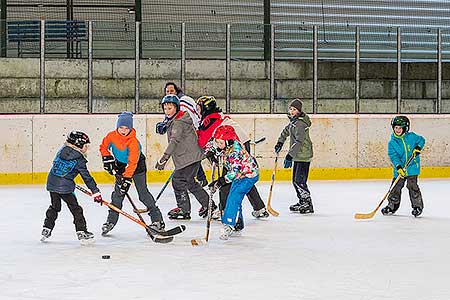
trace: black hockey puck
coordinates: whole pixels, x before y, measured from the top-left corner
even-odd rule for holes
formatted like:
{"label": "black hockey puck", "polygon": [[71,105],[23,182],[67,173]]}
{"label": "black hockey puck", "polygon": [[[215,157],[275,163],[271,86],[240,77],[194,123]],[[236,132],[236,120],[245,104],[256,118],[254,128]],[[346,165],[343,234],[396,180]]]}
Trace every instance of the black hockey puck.
{"label": "black hockey puck", "polygon": [[104,255],[103,254],[102,259],[110,259],[110,255]]}

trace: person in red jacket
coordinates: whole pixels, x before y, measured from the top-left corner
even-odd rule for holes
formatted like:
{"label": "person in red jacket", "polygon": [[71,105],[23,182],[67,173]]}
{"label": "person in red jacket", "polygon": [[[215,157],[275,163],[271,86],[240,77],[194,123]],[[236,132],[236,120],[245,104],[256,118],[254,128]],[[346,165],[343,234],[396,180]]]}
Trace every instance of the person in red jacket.
{"label": "person in red jacket", "polygon": [[[151,226],[158,230],[163,230],[165,226],[160,209],[156,205],[154,198],[147,188],[146,167],[146,158],[142,152],[142,148],[136,136],[136,131],[133,127],[133,116],[131,112],[124,112],[118,115],[117,125],[117,129],[108,133],[100,145],[100,151],[103,161],[104,169],[112,175],[118,175],[111,198],[112,200],[111,204],[122,209],[122,202],[132,183],[134,181],[138,194],[139,199],[147,208],[152,222]],[[102,234],[103,236],[113,229],[118,220],[119,214],[113,210],[109,210],[107,220],[102,227]]]}
{"label": "person in red jacket", "polygon": [[[227,115],[223,114],[221,108],[217,106],[216,98],[212,96],[203,96],[197,99],[197,110],[201,115],[200,125],[197,131],[199,146],[204,149],[208,142],[213,136],[213,134],[218,127],[222,125],[229,125],[233,127],[247,152],[250,153],[250,139],[246,133],[242,129],[239,124],[235,122]],[[254,210],[251,214],[256,218],[267,218],[269,215],[258,191],[254,185],[247,194],[247,196]],[[231,188],[231,184],[225,184],[220,189],[219,197],[220,199],[220,210],[224,211],[226,204],[226,200]],[[224,174],[228,171],[224,168],[223,172]]]}

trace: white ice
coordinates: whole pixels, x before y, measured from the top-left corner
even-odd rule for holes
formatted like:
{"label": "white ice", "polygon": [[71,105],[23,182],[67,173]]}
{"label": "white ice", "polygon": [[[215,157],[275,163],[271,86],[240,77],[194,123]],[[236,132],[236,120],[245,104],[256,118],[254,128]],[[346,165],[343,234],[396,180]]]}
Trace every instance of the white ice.
{"label": "white ice", "polygon": [[[450,180],[420,180],[425,206],[423,215],[416,219],[412,217],[409,199],[405,187],[401,206],[396,216],[382,216],[379,212],[372,220],[356,221],[352,216],[357,212],[371,212],[389,187],[389,181],[310,181],[316,213],[308,216],[289,213],[288,206],[296,202],[293,187],[288,183],[276,183],[274,190],[273,207],[280,212],[280,216],[256,221],[251,215],[251,205],[244,199],[246,227],[241,237],[232,238],[225,242],[218,238],[221,224],[213,222],[209,245],[192,247],[189,240],[205,236],[205,221],[197,216],[198,203],[193,199],[193,217],[191,221],[166,221],[167,228],[184,222],[188,229],[170,244],[156,244],[150,241],[141,227],[122,217],[109,237],[101,237],[100,226],[106,219],[107,209],[98,205],[77,191],[79,201],[83,206],[89,229],[96,235],[96,243],[90,246],[81,246],[76,238],[70,213],[64,204],[50,239],[44,243],[39,242],[42,225],[49,202],[49,197],[43,186],[0,186],[1,209],[0,300],[21,299],[71,300],[80,299],[228,299],[292,299],[373,300],[384,299],[407,300],[421,299],[431,300],[450,300],[450,202]],[[170,186],[158,203],[164,215],[176,204]],[[268,198],[269,183],[257,183],[264,200]],[[111,186],[103,185],[102,190],[106,198],[111,191]],[[159,191],[160,185],[149,185],[154,196]],[[130,205],[125,202],[124,210],[131,212]],[[101,255],[110,255],[111,259],[103,260]],[[133,190],[131,196],[137,198]]]}

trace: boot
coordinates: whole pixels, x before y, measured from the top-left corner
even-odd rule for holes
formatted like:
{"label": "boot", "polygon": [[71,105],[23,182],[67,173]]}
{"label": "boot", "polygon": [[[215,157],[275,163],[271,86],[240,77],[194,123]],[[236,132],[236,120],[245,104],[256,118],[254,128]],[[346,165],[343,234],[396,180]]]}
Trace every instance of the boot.
{"label": "boot", "polygon": [[294,212],[298,212],[301,214],[302,214],[314,213],[314,211],[312,203],[307,201],[303,201],[290,206],[290,211]]}
{"label": "boot", "polygon": [[383,215],[391,215],[395,213],[398,209],[399,208],[399,204],[393,204],[389,203],[386,207],[382,208],[381,211]]}
{"label": "boot", "polygon": [[[211,218],[214,220],[218,220],[216,219],[220,218],[220,213],[216,204],[214,202],[212,205],[212,213]],[[206,207],[201,207],[198,212],[200,217],[202,218],[206,218],[208,215],[208,208]]]}
{"label": "boot", "polygon": [[191,219],[190,214],[190,212],[184,212],[181,208],[177,207],[169,211],[169,214],[168,212],[169,219],[180,219],[189,220]]}
{"label": "boot", "polygon": [[42,242],[51,236],[52,229],[45,227],[43,227],[41,234],[42,235],[41,240]]}
{"label": "boot", "polygon": [[149,226],[150,227],[156,230],[157,231],[161,231],[165,229],[165,225],[164,221],[160,220],[162,221],[156,221],[151,223]]}
{"label": "boot", "polygon": [[221,234],[219,238],[223,240],[228,240],[229,237],[233,234],[234,228],[232,226],[228,225],[224,225],[222,229],[221,230]]}
{"label": "boot", "polygon": [[269,217],[269,213],[268,213],[266,208],[265,207],[259,210],[256,210],[252,212],[252,216],[258,219],[263,218],[267,218]]}
{"label": "boot", "polygon": [[78,231],[76,232],[78,239],[78,240],[83,241],[90,240],[94,238],[94,235],[90,232],[86,230],[82,231]]}
{"label": "boot", "polygon": [[116,225],[110,222],[107,222],[103,224],[101,229],[102,231],[102,236],[106,236],[114,227]]}

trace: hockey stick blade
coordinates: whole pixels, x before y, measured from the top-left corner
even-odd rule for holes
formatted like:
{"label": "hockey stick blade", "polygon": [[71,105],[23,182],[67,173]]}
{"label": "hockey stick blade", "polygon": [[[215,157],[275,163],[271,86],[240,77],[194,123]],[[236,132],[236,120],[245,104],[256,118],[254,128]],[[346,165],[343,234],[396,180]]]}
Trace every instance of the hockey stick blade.
{"label": "hockey stick blade", "polygon": [[252,141],[249,143],[255,145],[260,143],[266,140],[266,137],[263,137],[259,139],[258,140]]}
{"label": "hockey stick blade", "polygon": [[186,230],[186,226],[184,225],[178,225],[180,226],[176,226],[168,230],[158,230],[149,226],[148,225],[148,229],[152,232],[152,234],[164,237],[177,235],[185,231]]}
{"label": "hockey stick blade", "polygon": [[191,241],[191,245],[193,246],[197,246],[206,245],[209,243],[204,239],[192,239]]}

